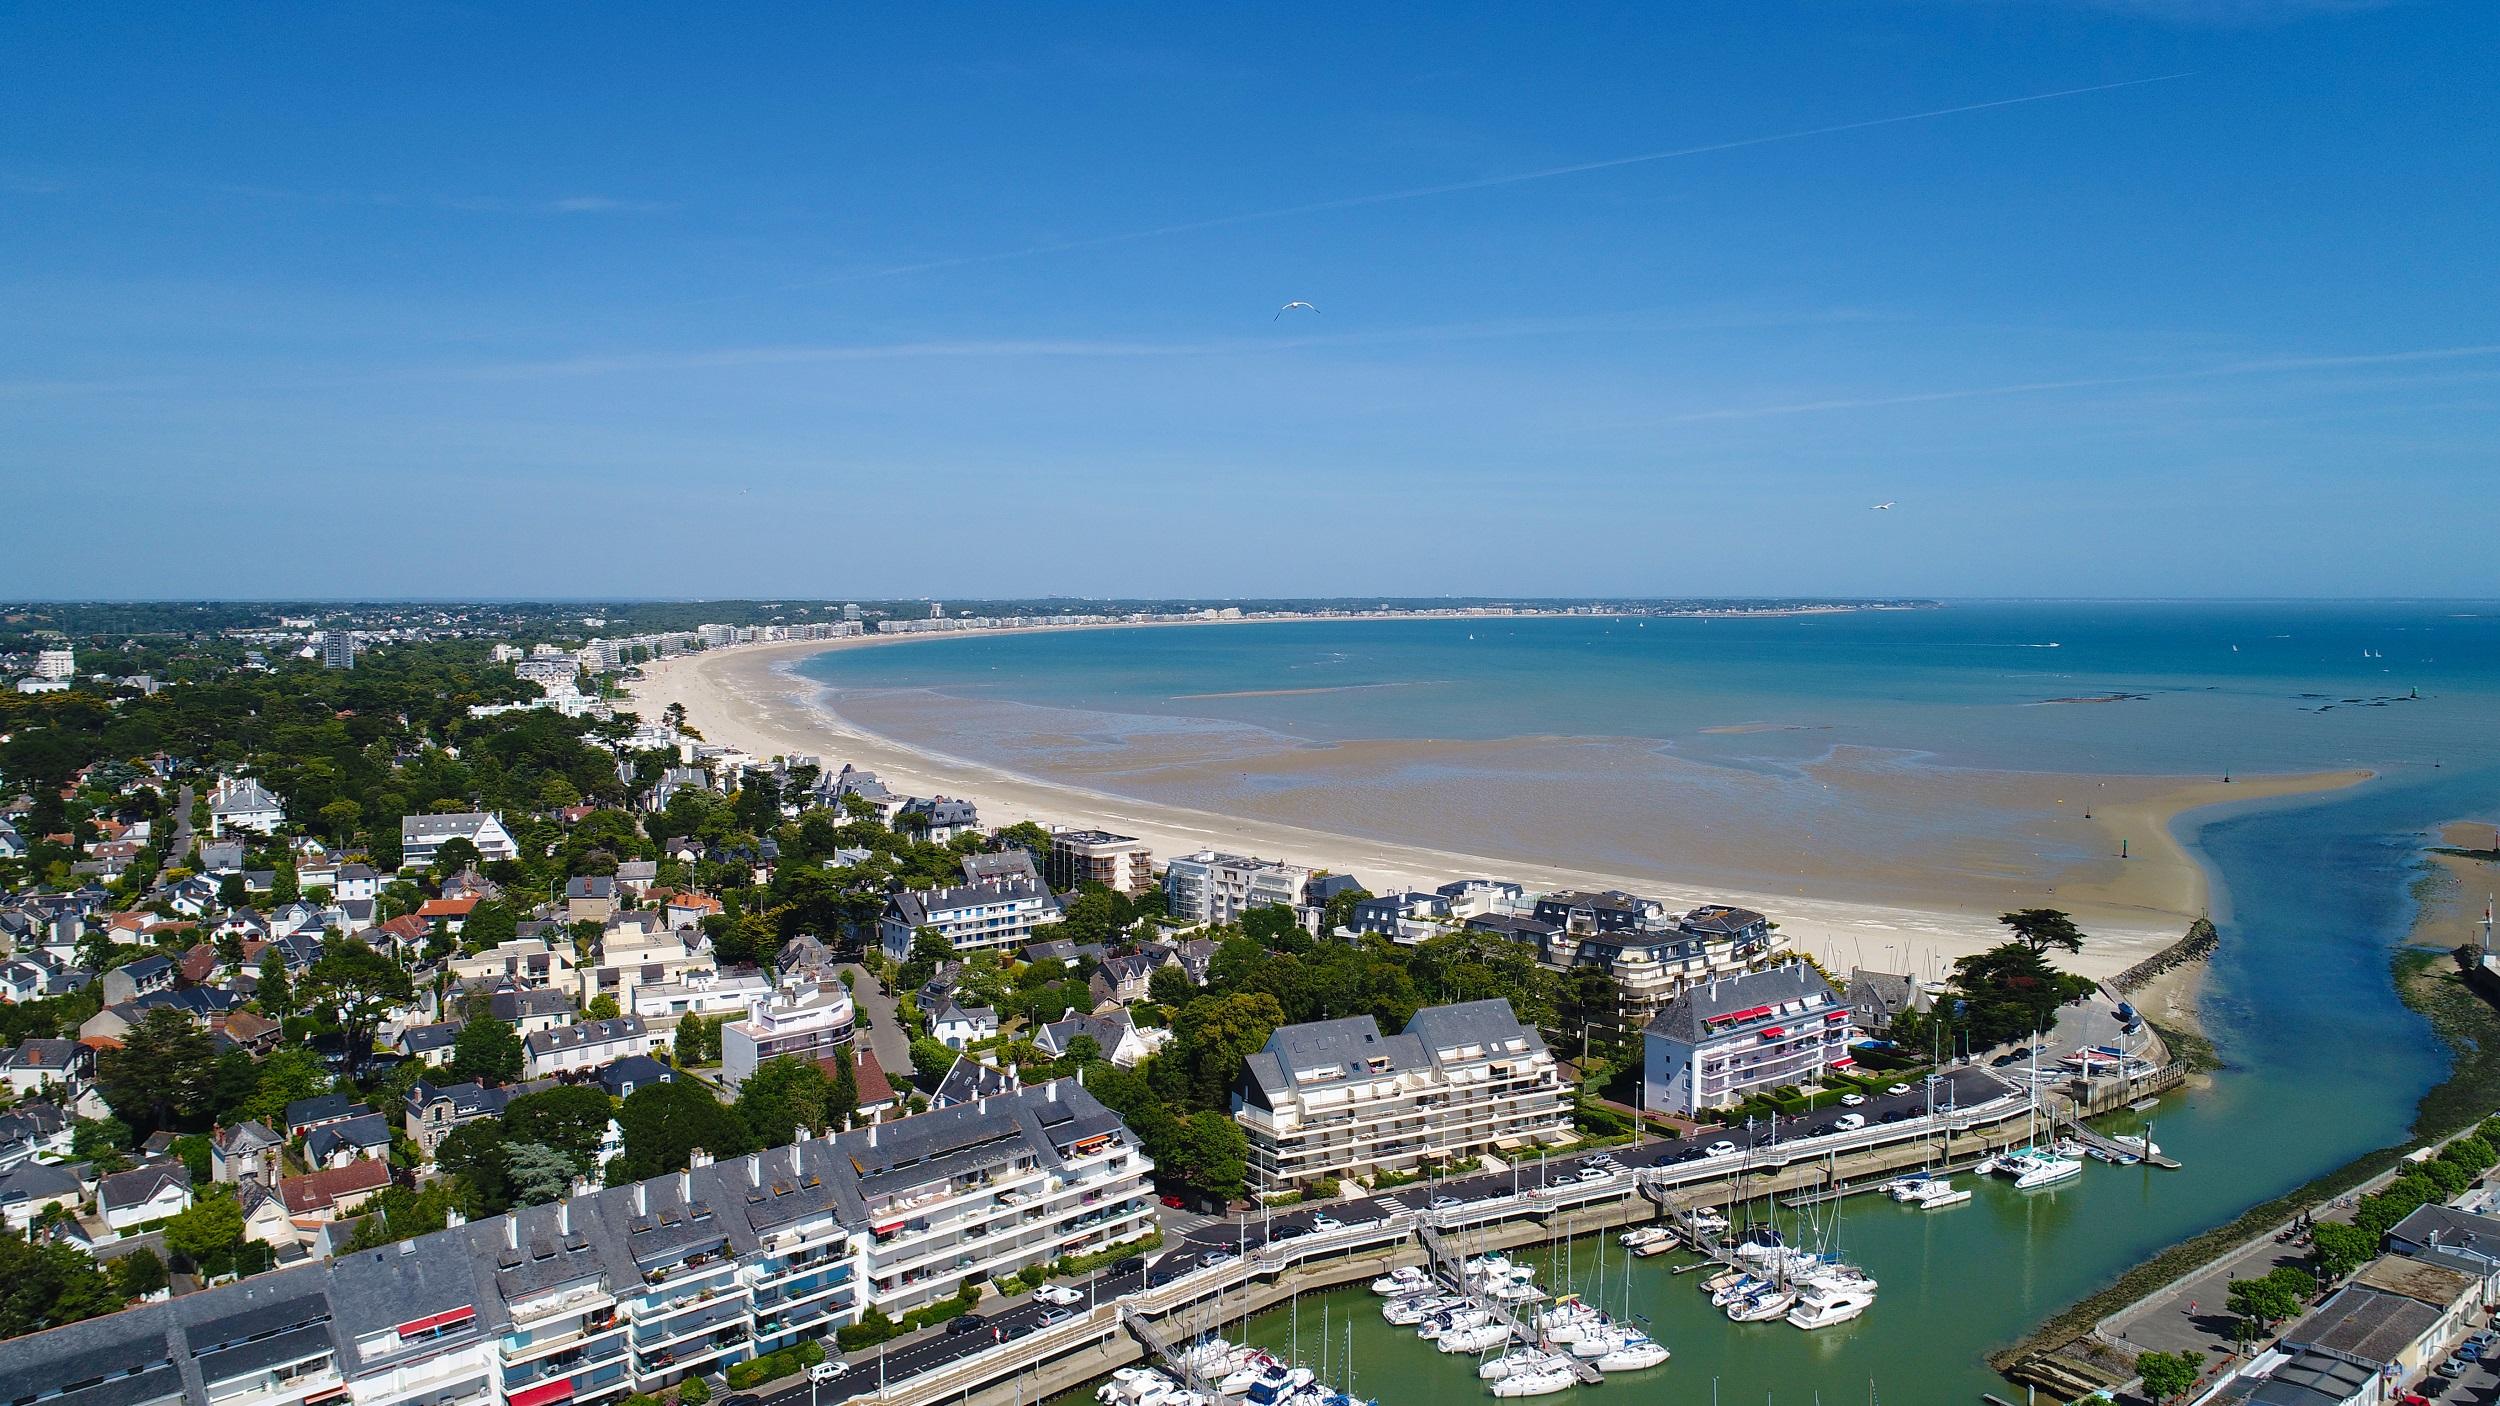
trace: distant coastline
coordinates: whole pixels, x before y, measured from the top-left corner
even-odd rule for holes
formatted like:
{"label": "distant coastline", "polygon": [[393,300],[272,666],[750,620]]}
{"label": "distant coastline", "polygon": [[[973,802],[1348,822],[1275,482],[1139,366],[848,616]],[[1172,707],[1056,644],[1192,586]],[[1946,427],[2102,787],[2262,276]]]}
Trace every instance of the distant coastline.
{"label": "distant coastline", "polygon": [[[1999,896],[2002,886],[1936,884],[1931,898],[1912,903],[1849,901],[1847,876],[1816,869],[1816,854],[1798,853],[1795,893],[1761,892],[1746,884],[1714,884],[1706,874],[1623,873],[1333,832],[1324,820],[1214,813],[1002,769],[874,733],[822,706],[820,685],[790,672],[803,657],[958,634],[929,632],[724,647],[650,664],[630,689],[636,708],[648,717],[677,702],[707,739],[760,756],[800,754],[874,770],[899,789],[972,799],[989,826],[1022,821],[1097,826],[1144,839],[1161,858],[1214,846],[1359,876],[1372,888],[1430,886],[1463,876],[1493,874],[1537,887],[1605,886],[1653,893],[1671,903],[1733,902],[1765,911],[1805,950],[1842,972],[1861,964],[1929,974],[2002,938],[1994,913],[2019,903]],[[2370,774],[2354,770],[2275,777],[2240,776],[2234,785],[2169,777],[2122,778],[2002,775],[1988,781],[2051,812],[2052,796],[2093,794],[2098,823],[2137,838],[2136,860],[2068,877],[2056,894],[2083,917],[2095,940],[2070,965],[2092,977],[2113,975],[2174,941],[2209,902],[2206,874],[2169,832],[2175,818],[2202,807],[2328,790],[2356,783]],[[1089,623],[1026,628],[1043,630],[1151,628],[1150,624]],[[1964,862],[1939,864],[1939,873],[1969,867]],[[1221,625],[1230,619],[1167,623]]]}

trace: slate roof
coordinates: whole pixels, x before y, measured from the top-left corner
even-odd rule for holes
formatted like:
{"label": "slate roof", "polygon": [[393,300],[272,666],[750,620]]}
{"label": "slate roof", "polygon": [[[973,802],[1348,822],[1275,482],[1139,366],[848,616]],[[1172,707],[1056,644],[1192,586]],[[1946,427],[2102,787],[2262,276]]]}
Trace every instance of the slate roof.
{"label": "slate roof", "polygon": [[98,1210],[107,1211],[144,1205],[169,1185],[189,1190],[190,1182],[188,1171],[178,1164],[142,1167],[106,1176],[98,1183],[97,1194]]}
{"label": "slate roof", "polygon": [[346,1094],[334,1093],[291,1102],[285,1107],[284,1124],[291,1129],[326,1122],[343,1120],[355,1116],[363,1105]]}
{"label": "slate roof", "polygon": [[982,1098],[1007,1092],[1016,1085],[1008,1072],[960,1054],[929,1096],[932,1107],[967,1104]]}
{"label": "slate roof", "polygon": [[1803,963],[1799,962],[1698,984],[1677,995],[1644,1026],[1645,1033],[1688,1043],[1697,1043],[1706,1036],[1708,1019],[1761,1006],[1800,1001],[1837,1004],[1838,998],[1826,981]]}
{"label": "slate roof", "polygon": [[549,1030],[534,1032],[524,1038],[524,1046],[531,1056],[542,1057],[568,1050],[646,1037],[647,1029],[641,1016],[627,1015],[604,1020],[579,1022]]}

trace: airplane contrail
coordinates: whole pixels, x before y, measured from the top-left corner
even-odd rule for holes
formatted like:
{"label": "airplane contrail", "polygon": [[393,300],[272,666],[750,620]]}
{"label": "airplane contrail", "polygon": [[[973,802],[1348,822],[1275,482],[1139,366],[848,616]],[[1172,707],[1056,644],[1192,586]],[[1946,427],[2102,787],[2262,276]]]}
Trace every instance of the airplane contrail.
{"label": "airplane contrail", "polygon": [[2174,81],[2195,76],[2193,70],[2064,89],[1670,149],[1238,213],[1129,231],[1005,250],[901,264],[834,277],[784,285],[785,291],[1104,247],[1293,216],[1365,207],[1481,190],[1967,114]]}

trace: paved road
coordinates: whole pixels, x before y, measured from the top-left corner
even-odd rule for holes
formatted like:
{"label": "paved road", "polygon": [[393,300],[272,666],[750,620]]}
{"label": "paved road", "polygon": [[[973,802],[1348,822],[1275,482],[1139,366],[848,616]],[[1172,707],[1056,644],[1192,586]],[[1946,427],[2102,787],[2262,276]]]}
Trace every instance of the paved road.
{"label": "paved road", "polygon": [[195,836],[191,815],[195,795],[193,784],[186,782],[181,785],[171,809],[174,825],[170,844],[164,849],[156,883],[160,888],[164,884],[163,871],[182,864],[190,852]]}
{"label": "paved road", "polygon": [[[1633,1170],[1698,1159],[1710,1143],[1723,1139],[1741,1146],[1791,1145],[1825,1131],[1844,1113],[1856,1112],[1870,1121],[1900,1121],[1925,1112],[1924,1092],[1915,1088],[1901,1095],[1877,1095],[1857,1109],[1829,1108],[1796,1120],[1782,1120],[1776,1133],[1768,1125],[1673,1142],[1656,1142],[1516,1165],[1509,1170],[1434,1180],[1349,1200],[1213,1219],[1166,1213],[1166,1244],[1145,1270],[1110,1271],[1064,1282],[1101,1304],[1196,1267],[1210,1254],[1236,1253],[1312,1233],[1316,1217],[1325,1215],[1348,1227],[1386,1220],[1406,1211],[1423,1211],[1443,1199],[1458,1203],[1512,1196],[1538,1186],[1603,1176],[1602,1160]],[[979,1325],[967,1331],[928,1330],[852,1356],[845,1375],[819,1389],[795,1378],[742,1394],[722,1406],[751,1401],[757,1406],[824,1406],[880,1391],[880,1369],[888,1383],[925,1372],[1032,1331],[1048,1309],[1028,1297],[1010,1304],[992,1300],[978,1313]],[[2000,1094],[2004,1086],[1981,1071],[1962,1069],[1947,1074],[1938,1091],[1938,1109],[1980,1104]]]}
{"label": "paved road", "polygon": [[870,1019],[867,1038],[880,1066],[898,1086],[914,1074],[909,1051],[909,1038],[898,1017],[896,1000],[867,968],[854,963],[845,963],[838,969],[850,972],[853,977],[851,991],[859,1011]]}

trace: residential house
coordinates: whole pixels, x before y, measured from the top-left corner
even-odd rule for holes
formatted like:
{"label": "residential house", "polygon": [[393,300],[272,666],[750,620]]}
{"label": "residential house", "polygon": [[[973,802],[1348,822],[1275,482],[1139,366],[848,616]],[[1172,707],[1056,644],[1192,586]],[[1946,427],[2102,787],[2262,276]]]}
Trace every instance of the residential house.
{"label": "residential house", "polygon": [[[1020,1078],[1016,1071],[990,1065],[969,1054],[960,1055],[929,1092],[929,1106],[933,1110],[975,1103],[1012,1092],[1021,1087]],[[926,1078],[926,1070],[920,1076]]]}
{"label": "residential house", "polygon": [[490,812],[408,815],[401,819],[402,868],[430,867],[442,846],[454,839],[466,840],[474,846],[482,863],[517,858],[517,846],[498,815]]}
{"label": "residential house", "polygon": [[1509,1158],[1573,1140],[1573,1090],[1535,1028],[1519,1021],[1507,1000],[1491,999],[1420,1009],[1399,1036],[1385,1036],[1369,1015],[1279,1027],[1260,1051],[1250,1056],[1231,1107],[1247,1138],[1251,1184],[1260,1195],[1301,1188],[1319,1180],[1473,1162],[1489,1154]]}
{"label": "residential house", "polygon": [[751,966],[712,971],[690,970],[683,980],[654,982],[633,987],[631,1013],[640,1016],[657,1027],[672,1029],[688,1013],[708,1017],[743,1010],[771,993],[774,984],[760,970]]}
{"label": "residential house", "polygon": [[249,1180],[258,1180],[264,1185],[276,1185],[282,1166],[283,1139],[269,1128],[251,1119],[235,1124],[213,1128],[210,1136],[212,1175],[217,1183],[233,1185]]}
{"label": "residential house", "polygon": [[625,1015],[611,1019],[582,1022],[530,1034],[523,1039],[525,1076],[532,1079],[589,1073],[628,1056],[649,1053],[668,1044],[668,1034],[652,1030],[639,1016]]}
{"label": "residential house", "polygon": [[617,885],[613,876],[589,875],[568,879],[565,885],[566,916],[568,921],[604,923],[617,909]]}
{"label": "residential house", "polygon": [[108,970],[101,979],[102,996],[107,1005],[133,1001],[143,996],[174,990],[178,971],[170,959],[160,954],[148,956]]}
{"label": "residential house", "polygon": [[1438,893],[1412,891],[1374,896],[1354,903],[1343,931],[1356,934],[1385,936],[1404,945],[1415,945],[1447,932],[1451,913],[1449,900]]}
{"label": "residential house", "polygon": [[189,1173],[179,1161],[169,1161],[105,1176],[97,1185],[96,1207],[109,1229],[124,1234],[152,1222],[165,1220],[189,1208],[194,1200]]}
{"label": "residential house", "polygon": [[391,1177],[387,1162],[367,1159],[284,1179],[278,1183],[278,1193],[299,1232],[310,1229],[312,1225],[347,1216],[391,1186]]}
{"label": "residential house", "polygon": [[637,900],[642,899],[657,882],[658,863],[654,860],[635,859],[620,861],[614,879],[619,889]]}
{"label": "residential house", "polygon": [[456,1019],[438,1023],[403,1026],[393,1044],[394,1051],[405,1058],[430,1067],[438,1068],[448,1064],[453,1055],[456,1038],[464,1022]]}
{"label": "residential house", "polygon": [[716,976],[718,972],[710,938],[696,928],[671,929],[657,913],[643,910],[616,914],[602,934],[593,964],[576,968],[580,1003],[585,1009],[603,994],[614,998],[621,1012],[637,1009],[636,991],[639,986],[686,982],[697,976]]}
{"label": "residential house", "polygon": [[7,1055],[2,1071],[8,1088],[19,1097],[36,1095],[48,1085],[57,1087],[72,1097],[95,1079],[96,1051],[74,1040],[30,1037]]}
{"label": "residential house", "polygon": [[1812,968],[1800,962],[1703,983],[1678,994],[1644,1028],[1644,1110],[1688,1116],[1734,1105],[1757,1093],[1788,1085],[1816,1086],[1827,1072],[1853,1066],[1850,1050],[1856,1035],[1848,1006]]}
{"label": "residential house", "polygon": [[571,990],[576,986],[574,952],[569,942],[555,945],[540,937],[515,938],[474,954],[449,957],[446,965],[456,981],[462,984],[507,981],[519,987]]}
{"label": "residential house", "polygon": [[1059,921],[1061,914],[1046,885],[1025,878],[985,881],[944,889],[905,891],[890,895],[880,926],[882,945],[897,961],[907,958],[914,935],[923,928],[934,930],[958,953],[1017,948],[1029,940],[1038,927]]}
{"label": "residential house", "polygon": [[0,1224],[12,1233],[23,1236],[48,1208],[59,1207],[74,1217],[89,1193],[76,1168],[28,1159],[17,1162],[0,1173]]}
{"label": "residential house", "polygon": [[358,861],[350,861],[338,866],[331,896],[335,901],[350,902],[358,901],[371,902],[379,899],[383,882],[382,876],[368,864]]}
{"label": "residential house", "polygon": [[500,984],[488,991],[489,1014],[514,1026],[516,1032],[524,1036],[555,1030],[574,1022],[576,1013],[569,997],[560,990],[518,987]]}
{"label": "residential house", "polygon": [[1125,1010],[1107,1015],[1073,1014],[1061,1020],[1042,1025],[1035,1033],[1035,1045],[1054,1058],[1065,1056],[1077,1038],[1091,1038],[1102,1056],[1116,1067],[1133,1068],[1170,1039],[1169,1030],[1139,1030]]}
{"label": "residential house", "polygon": [[365,1105],[344,1094],[333,1093],[289,1103],[284,1110],[284,1122],[288,1139],[302,1139],[318,1128],[345,1123],[369,1113]]}
{"label": "residential house", "polygon": [[1869,1036],[1883,1036],[1888,1033],[1894,1020],[1905,1013],[1926,1011],[1932,1002],[1912,977],[1855,968],[1851,973],[1845,998],[1855,1026]]}
{"label": "residential house", "polygon": [[221,838],[243,831],[264,835],[274,834],[284,823],[283,808],[278,799],[255,777],[221,777],[213,786],[207,798],[211,836]]}
{"label": "residential house", "polygon": [[996,1011],[987,1007],[961,1007],[950,1001],[930,1017],[931,1038],[950,1049],[962,1051],[977,1043],[994,1037],[1000,1031]]}
{"label": "residential house", "polygon": [[1177,964],[1180,956],[1172,946],[1151,944],[1135,951],[1108,956],[1088,975],[1088,987],[1097,1006],[1112,1003],[1127,1005],[1149,999],[1152,974],[1164,966]]}
{"label": "residential house", "polygon": [[601,1086],[611,1097],[621,1100],[631,1095],[636,1089],[673,1081],[674,1072],[669,1066],[647,1055],[631,1055],[616,1061],[598,1071],[597,1078]]}
{"label": "residential house", "polygon": [[2387,1253],[2418,1259],[2469,1275],[2484,1286],[2485,1301],[2500,1303],[2500,1218],[2465,1211],[2456,1207],[2434,1202],[2422,1205],[2391,1227],[2381,1239]]}
{"label": "residential house", "polygon": [[1024,879],[1038,882],[1042,876],[1030,851],[1012,847],[998,852],[970,854],[960,857],[959,866],[967,882],[976,883],[986,880]]}
{"label": "residential house", "polygon": [[550,1086],[546,1083],[488,1087],[476,1081],[440,1086],[420,1077],[412,1085],[403,1104],[404,1131],[428,1159],[452,1129],[481,1118],[497,1116],[512,1098]]}
{"label": "residential house", "polygon": [[304,1141],[304,1158],[307,1165],[316,1169],[335,1169],[357,1161],[373,1159],[387,1160],[393,1142],[391,1121],[387,1114],[366,1112],[343,1122],[324,1125],[313,1130]]}

